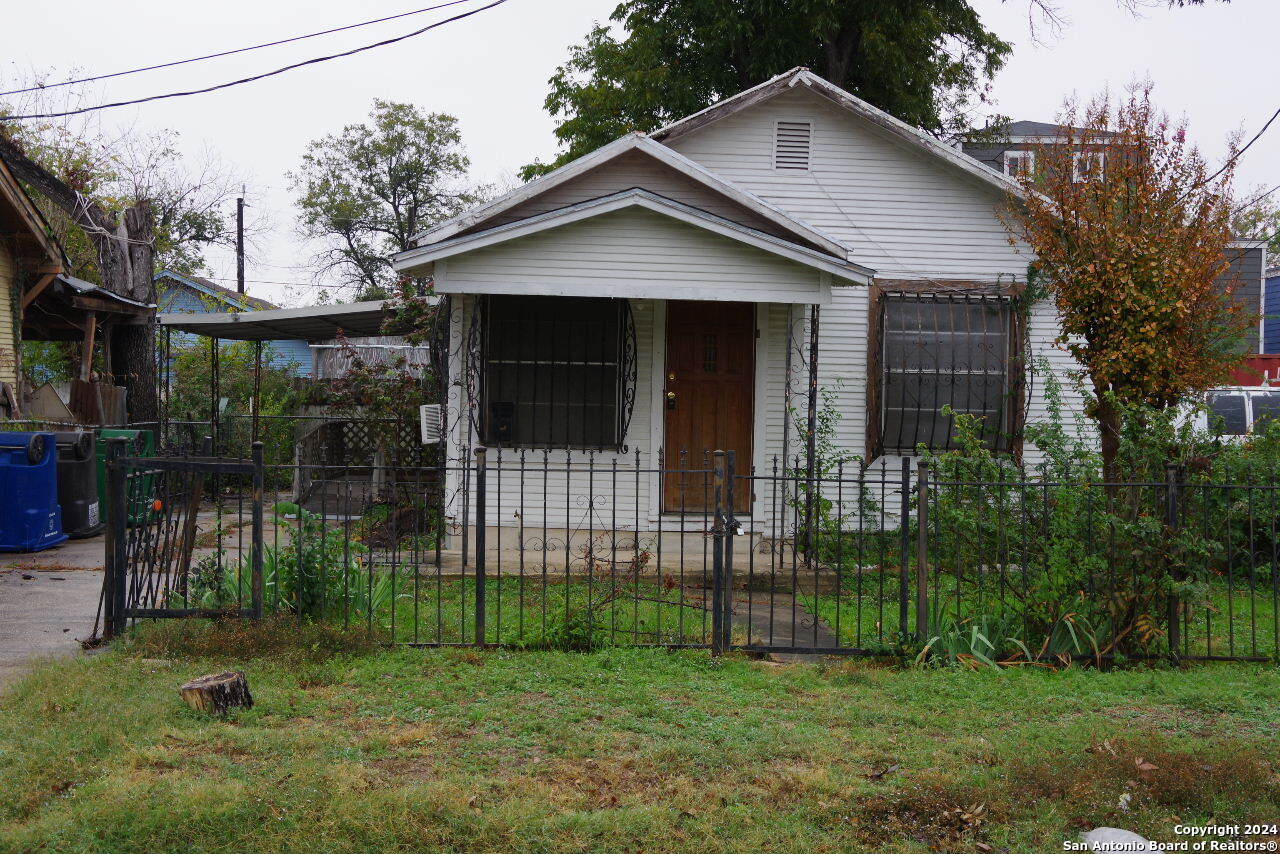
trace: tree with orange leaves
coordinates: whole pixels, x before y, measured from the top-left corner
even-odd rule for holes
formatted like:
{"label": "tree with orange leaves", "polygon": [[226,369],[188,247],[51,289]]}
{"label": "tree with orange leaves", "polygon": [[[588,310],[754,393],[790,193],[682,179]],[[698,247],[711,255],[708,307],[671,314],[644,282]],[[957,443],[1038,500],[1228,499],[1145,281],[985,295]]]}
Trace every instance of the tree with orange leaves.
{"label": "tree with orange leaves", "polygon": [[1150,85],[1135,88],[1116,104],[1109,96],[1099,96],[1082,108],[1071,100],[1063,107],[1060,137],[1036,146],[1034,171],[1021,176],[1026,198],[1012,205],[1008,218],[1014,241],[1023,240],[1034,252],[1033,276],[1055,302],[1062,326],[1059,342],[1082,365],[1095,395],[1088,414],[1098,423],[1105,471],[1112,477],[1125,412],[1137,407],[1169,408],[1222,381],[1240,359],[1238,345],[1249,319],[1219,280],[1227,267],[1231,240],[1233,156],[1221,170],[1211,170],[1198,150],[1188,142],[1186,122],[1174,122],[1152,105]]}

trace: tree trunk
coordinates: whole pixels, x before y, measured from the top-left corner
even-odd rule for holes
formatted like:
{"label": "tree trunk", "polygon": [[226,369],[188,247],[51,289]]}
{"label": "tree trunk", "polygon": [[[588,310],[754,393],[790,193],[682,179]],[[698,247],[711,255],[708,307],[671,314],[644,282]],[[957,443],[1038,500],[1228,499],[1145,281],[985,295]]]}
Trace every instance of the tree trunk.
{"label": "tree trunk", "polygon": [[253,701],[245,673],[238,671],[228,671],[204,676],[183,684],[179,690],[182,697],[192,709],[209,713],[223,715],[233,708],[252,708]]}
{"label": "tree trunk", "polygon": [[1095,416],[1099,426],[1101,455],[1102,455],[1104,481],[1108,483],[1117,483],[1119,474],[1116,467],[1120,444],[1120,412],[1107,392],[1099,392],[1095,406]]}

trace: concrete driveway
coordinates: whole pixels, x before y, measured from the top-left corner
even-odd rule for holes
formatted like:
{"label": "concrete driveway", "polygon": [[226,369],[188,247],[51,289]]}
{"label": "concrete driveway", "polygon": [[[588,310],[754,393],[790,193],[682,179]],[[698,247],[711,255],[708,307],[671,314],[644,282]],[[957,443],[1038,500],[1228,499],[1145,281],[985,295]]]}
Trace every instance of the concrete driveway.
{"label": "concrete driveway", "polygon": [[80,654],[80,642],[92,633],[103,577],[103,537],[99,537],[70,541],[54,549],[32,554],[0,554],[0,694],[6,690],[41,659]]}

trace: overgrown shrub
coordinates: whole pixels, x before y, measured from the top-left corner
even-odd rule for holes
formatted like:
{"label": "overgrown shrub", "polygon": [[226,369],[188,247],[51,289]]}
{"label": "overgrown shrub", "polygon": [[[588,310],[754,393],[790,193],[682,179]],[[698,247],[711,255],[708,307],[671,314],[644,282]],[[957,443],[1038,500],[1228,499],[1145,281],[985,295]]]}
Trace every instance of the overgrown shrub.
{"label": "overgrown shrub", "polygon": [[[277,529],[288,533],[285,545],[263,547],[263,603],[267,613],[288,613],[320,619],[362,620],[371,623],[389,617],[395,601],[405,595],[403,580],[394,580],[390,574],[379,572],[369,564],[369,548],[342,529],[325,525],[321,517],[289,502],[280,502],[273,509]],[[217,553],[204,559],[197,568],[190,591],[193,606],[215,609],[230,603],[249,603],[252,599],[252,568],[248,554],[228,563]]]}
{"label": "overgrown shrub", "polygon": [[[1060,388],[1050,375],[1046,387],[1048,418],[1027,428],[1027,436],[1045,456],[1043,462],[1028,470],[987,450],[974,417],[956,413],[957,450],[928,456],[932,482],[929,505],[930,561],[935,578],[932,621],[937,649],[954,646],[973,656],[1148,655],[1168,653],[1170,617],[1215,611],[1226,579],[1256,580],[1270,571],[1278,521],[1276,502],[1259,498],[1267,493],[1250,487],[1274,481],[1280,469],[1280,430],[1273,424],[1235,445],[1195,427],[1185,412],[1125,407],[1116,482],[1104,482],[1102,463],[1085,430],[1068,430]],[[976,631],[987,643],[972,649]]]}

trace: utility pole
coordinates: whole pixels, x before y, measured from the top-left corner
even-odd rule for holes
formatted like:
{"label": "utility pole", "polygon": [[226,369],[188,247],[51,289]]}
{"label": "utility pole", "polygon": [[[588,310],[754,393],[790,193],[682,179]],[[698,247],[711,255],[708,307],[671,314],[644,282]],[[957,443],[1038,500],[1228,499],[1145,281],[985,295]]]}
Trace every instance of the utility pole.
{"label": "utility pole", "polygon": [[244,212],[245,202],[243,197],[244,189],[242,185],[242,196],[237,199],[236,251],[237,271],[237,292],[243,295],[245,291],[244,241]]}

